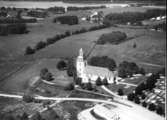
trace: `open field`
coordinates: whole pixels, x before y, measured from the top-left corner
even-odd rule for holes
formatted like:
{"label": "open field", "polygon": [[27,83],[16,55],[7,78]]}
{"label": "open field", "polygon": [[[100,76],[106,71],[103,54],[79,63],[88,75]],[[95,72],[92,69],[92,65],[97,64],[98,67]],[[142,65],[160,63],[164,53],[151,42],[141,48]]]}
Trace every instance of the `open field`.
{"label": "open field", "polygon": [[[153,72],[165,66],[165,62],[166,38],[165,32],[150,31],[145,29],[137,29],[113,27],[108,28],[100,30],[89,32],[83,34],[75,35],[69,37],[61,40],[39,51],[32,55],[28,56],[22,56],[26,47],[29,46],[34,46],[38,42],[54,36],[59,33],[65,32],[67,30],[72,30],[80,29],[84,27],[88,28],[95,25],[87,22],[82,22],[78,25],[68,26],[70,25],[59,25],[51,22],[54,16],[51,16],[40,22],[34,25],[29,25],[28,27],[31,33],[19,35],[0,36],[0,72],[1,76],[0,79],[7,78],[0,82],[1,85],[0,90],[9,91],[18,91],[23,92],[27,89],[29,80],[33,77],[39,74],[40,69],[44,67],[48,67],[51,72],[57,77],[57,72],[56,68],[57,58],[76,57],[78,54],[78,50],[82,47],[85,53],[88,53],[94,45],[100,35],[114,31],[121,31],[126,33],[130,37],[135,37],[128,41],[122,43],[118,45],[112,45],[108,44],[104,45],[97,45],[90,55],[89,58],[92,56],[102,56],[106,55],[114,59],[118,64],[124,60],[136,62],[139,66],[144,67],[146,71]],[[80,17],[90,14],[89,11],[79,11],[75,12],[66,13],[72,15],[76,14]],[[111,8],[110,11],[107,7],[105,15],[109,11],[117,12],[123,11],[130,10],[130,8]],[[136,43],[136,48],[132,48],[134,43]],[[26,65],[18,71],[16,70],[18,69],[24,65]],[[133,12],[135,8],[131,8]],[[10,74],[14,72],[14,75]],[[144,11],[139,8],[139,10]],[[12,60],[14,61],[7,61]]]}
{"label": "open field", "polygon": [[[48,68],[50,72],[54,75],[55,80],[56,84],[61,86],[61,85],[69,83],[71,80],[71,79],[67,77],[66,73],[62,72],[61,73],[56,69],[57,61],[59,60],[55,59],[51,59],[53,60],[43,60],[37,61],[30,65],[28,65],[19,71],[12,75],[8,78],[0,82],[1,86],[0,91],[13,92],[25,92],[26,89],[29,88],[29,84],[30,84],[32,78],[38,76],[42,68]],[[57,83],[56,81],[57,79],[58,81]]]}

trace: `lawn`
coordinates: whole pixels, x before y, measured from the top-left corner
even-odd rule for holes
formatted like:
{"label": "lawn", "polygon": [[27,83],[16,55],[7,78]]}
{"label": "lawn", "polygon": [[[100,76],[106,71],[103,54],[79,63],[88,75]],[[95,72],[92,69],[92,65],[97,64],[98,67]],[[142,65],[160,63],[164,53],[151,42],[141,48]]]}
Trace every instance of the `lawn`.
{"label": "lawn", "polygon": [[143,82],[146,81],[147,78],[145,76],[141,76],[137,78],[133,78],[132,80],[132,77],[130,78],[123,79],[125,80],[122,82],[129,83],[130,83],[138,85]]}
{"label": "lawn", "polygon": [[132,86],[128,86],[123,84],[111,84],[107,86],[110,90],[116,93],[118,92],[118,89],[122,89],[124,94],[126,95],[132,92],[132,91],[136,88]]}

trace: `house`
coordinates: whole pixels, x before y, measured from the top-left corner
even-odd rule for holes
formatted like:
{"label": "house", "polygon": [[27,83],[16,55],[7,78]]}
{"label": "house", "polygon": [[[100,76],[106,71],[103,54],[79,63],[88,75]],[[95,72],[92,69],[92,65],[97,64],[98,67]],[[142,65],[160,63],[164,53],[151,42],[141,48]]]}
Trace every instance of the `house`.
{"label": "house", "polygon": [[99,67],[88,65],[86,60],[84,60],[82,47],[79,52],[79,55],[76,60],[76,64],[77,76],[82,79],[82,83],[86,83],[90,82],[92,83],[96,83],[96,81],[99,77],[101,80],[106,79],[107,79],[108,83],[113,83],[117,81],[115,81],[116,79],[116,72],[112,71],[111,71],[107,68],[103,67]]}
{"label": "house", "polygon": [[103,22],[104,17],[104,13],[101,11],[98,12],[96,11],[92,13],[89,17],[91,22],[95,23],[99,23],[102,24]]}

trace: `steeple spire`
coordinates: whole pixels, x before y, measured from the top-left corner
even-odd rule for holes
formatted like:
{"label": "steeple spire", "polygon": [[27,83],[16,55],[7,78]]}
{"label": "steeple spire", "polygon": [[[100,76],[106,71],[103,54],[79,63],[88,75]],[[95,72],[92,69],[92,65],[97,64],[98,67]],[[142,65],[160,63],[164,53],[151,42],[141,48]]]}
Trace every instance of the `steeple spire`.
{"label": "steeple spire", "polygon": [[83,50],[84,49],[80,48],[79,53],[80,58],[82,56],[83,58]]}

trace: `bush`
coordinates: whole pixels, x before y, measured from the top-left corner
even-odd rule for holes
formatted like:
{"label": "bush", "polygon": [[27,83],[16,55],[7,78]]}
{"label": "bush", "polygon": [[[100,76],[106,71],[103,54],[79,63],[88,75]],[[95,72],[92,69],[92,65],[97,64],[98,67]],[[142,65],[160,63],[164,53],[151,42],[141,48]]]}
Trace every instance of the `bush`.
{"label": "bush", "polygon": [[41,79],[49,81],[52,81],[53,79],[53,75],[49,72],[47,68],[43,68],[42,70],[41,68],[40,75]]}
{"label": "bush", "polygon": [[111,33],[107,33],[100,36],[97,42],[97,44],[104,44],[108,43],[113,44],[115,45],[120,43],[126,40],[127,38],[127,37],[126,33],[118,31],[115,31]]}
{"label": "bush", "polygon": [[148,108],[149,110],[154,111],[156,108],[155,104],[151,103]]}
{"label": "bush", "polygon": [[55,23],[60,22],[61,24],[65,24],[72,25],[78,24],[79,21],[77,16],[61,16],[54,18],[53,22],[57,22]]}
{"label": "bush", "polygon": [[35,47],[36,50],[41,50],[39,49],[45,48],[46,44],[44,41],[41,41],[37,43]]}
{"label": "bush", "polygon": [[73,83],[69,83],[65,88],[65,90],[73,90],[74,88],[74,84]]}
{"label": "bush", "polygon": [[134,98],[134,102],[138,104],[140,104],[140,100],[138,96],[137,96]]}
{"label": "bush", "polygon": [[28,102],[26,103],[33,102],[34,101],[34,97],[29,94],[24,94],[23,97],[23,101]]}
{"label": "bush", "polygon": [[147,107],[147,103],[144,101],[142,104],[143,107]]}
{"label": "bush", "polygon": [[25,51],[25,54],[28,55],[35,53],[35,50],[29,46],[28,46]]}
{"label": "bush", "polygon": [[127,97],[128,97],[128,100],[133,101],[135,97],[135,94],[133,93],[129,93]]}
{"label": "bush", "polygon": [[64,70],[67,66],[66,62],[65,62],[62,60],[58,62],[57,65],[57,69],[62,70]]}
{"label": "bush", "polygon": [[160,115],[163,115],[164,113],[164,111],[162,107],[161,106],[157,106],[156,112]]}
{"label": "bush", "polygon": [[118,95],[122,96],[123,94],[124,96],[124,93],[122,89],[120,89],[122,88],[118,89]]}

